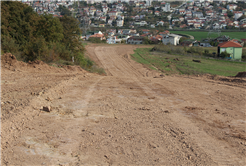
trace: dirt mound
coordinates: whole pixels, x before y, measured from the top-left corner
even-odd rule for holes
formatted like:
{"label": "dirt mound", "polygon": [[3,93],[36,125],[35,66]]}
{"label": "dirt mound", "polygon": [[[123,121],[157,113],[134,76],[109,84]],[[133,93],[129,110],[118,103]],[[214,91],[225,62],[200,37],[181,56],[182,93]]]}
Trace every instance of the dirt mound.
{"label": "dirt mound", "polygon": [[5,62],[3,63],[13,64],[17,62],[17,60],[15,56],[10,53],[5,53],[7,54],[3,54],[1,57],[1,61],[2,63]]}
{"label": "dirt mound", "polygon": [[246,72],[240,72],[234,77],[246,77]]}
{"label": "dirt mound", "polygon": [[18,71],[38,72],[59,72],[57,73],[66,72],[81,72],[85,73],[87,71],[83,70],[80,66],[74,66],[58,65],[60,66],[54,65],[51,66],[39,60],[31,61],[27,62],[29,63],[22,62],[17,60],[15,56],[10,53],[6,53],[2,55],[1,56],[1,68],[5,70]]}

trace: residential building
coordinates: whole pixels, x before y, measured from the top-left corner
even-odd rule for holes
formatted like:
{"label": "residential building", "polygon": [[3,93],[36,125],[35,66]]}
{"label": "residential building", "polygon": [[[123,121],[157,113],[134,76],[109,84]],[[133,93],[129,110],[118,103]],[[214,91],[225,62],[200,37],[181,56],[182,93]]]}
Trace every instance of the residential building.
{"label": "residential building", "polygon": [[230,58],[234,60],[241,60],[242,56],[242,46],[238,43],[232,41],[229,41],[221,43],[218,45],[218,55],[222,54],[221,53],[226,51],[226,52],[230,54]]}
{"label": "residential building", "polygon": [[242,16],[244,14],[240,11],[234,11],[234,19],[236,20]]}
{"label": "residential building", "polygon": [[118,27],[122,27],[124,23],[124,20],[116,20],[117,26]]}
{"label": "residential building", "polygon": [[162,10],[165,12],[170,12],[170,3],[166,3],[164,7],[162,7]]}
{"label": "residential building", "polygon": [[164,35],[162,40],[163,44],[168,45],[166,44],[177,45],[179,44],[179,41],[182,36],[174,34],[167,34],[169,35]]}
{"label": "residential building", "polygon": [[152,1],[154,0],[146,0],[146,6],[151,6],[152,5]]}
{"label": "residential building", "polygon": [[142,36],[138,37],[140,36],[134,36],[127,39],[127,44],[143,44],[144,37],[140,37]]}

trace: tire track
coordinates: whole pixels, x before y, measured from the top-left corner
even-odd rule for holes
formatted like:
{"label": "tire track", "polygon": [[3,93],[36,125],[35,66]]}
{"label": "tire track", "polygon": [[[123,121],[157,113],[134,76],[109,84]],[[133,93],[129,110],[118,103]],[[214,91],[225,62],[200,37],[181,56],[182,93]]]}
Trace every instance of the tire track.
{"label": "tire track", "polygon": [[[191,122],[188,118],[181,114],[178,110],[174,110],[172,114],[170,114],[170,119],[174,122],[187,133],[189,133],[192,140],[194,140],[195,144],[203,150],[212,158],[214,162],[218,163],[218,165],[243,165],[246,163],[242,159],[237,157],[231,149],[227,149],[226,145],[221,141],[213,137],[208,134],[203,130],[201,128],[197,127],[195,123]],[[127,77],[128,81],[133,82],[130,84],[136,84],[136,86],[141,88],[147,96],[154,96],[160,99],[162,98],[158,93],[154,92],[153,87],[152,87],[141,82],[139,75],[132,67],[132,66],[125,61],[123,62],[121,58],[116,54],[114,50],[110,50],[110,52],[107,52],[107,48],[103,47],[97,47],[95,52],[99,52],[106,58],[99,58],[103,65],[108,67],[109,71],[114,75],[112,76],[121,77]],[[106,59],[109,63],[104,62]],[[109,67],[106,65],[111,65]],[[114,49],[116,48],[111,48]]]}

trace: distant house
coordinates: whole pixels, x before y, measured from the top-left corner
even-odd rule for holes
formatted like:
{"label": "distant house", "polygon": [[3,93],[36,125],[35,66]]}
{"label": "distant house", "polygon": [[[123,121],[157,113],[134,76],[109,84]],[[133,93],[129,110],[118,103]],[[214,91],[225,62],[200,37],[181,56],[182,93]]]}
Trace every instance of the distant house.
{"label": "distant house", "polygon": [[140,21],[140,26],[144,26],[148,24],[147,23],[146,21]]}
{"label": "distant house", "polygon": [[193,39],[189,39],[187,40],[186,40],[180,43],[179,45],[191,47],[194,46],[199,46],[198,42],[196,41],[198,40]]}
{"label": "distant house", "polygon": [[155,11],[155,15],[159,16],[160,14],[160,12],[159,11]]}
{"label": "distant house", "polygon": [[147,34],[151,31],[147,29],[146,29],[142,29],[142,33],[145,34]]}
{"label": "distant house", "polygon": [[99,38],[101,40],[105,40],[106,39],[103,34],[95,34],[88,37],[91,38]]}
{"label": "distant house", "polygon": [[237,60],[241,60],[242,56],[242,46],[238,43],[231,41],[226,41],[228,42],[220,43],[218,46],[218,55],[222,54],[221,53],[226,51],[226,52],[230,54],[231,59]]}
{"label": "distant house", "polygon": [[230,40],[229,36],[227,36],[223,35],[225,36],[221,36],[214,39],[214,42],[218,42],[221,43],[226,42]]}
{"label": "distant house", "polygon": [[[90,31],[88,32],[87,32],[86,36],[86,40],[87,40],[92,36],[97,34],[102,35],[104,34],[100,31]],[[95,35],[94,37],[96,37]]]}
{"label": "distant house", "polygon": [[115,36],[111,36],[113,37],[109,37],[106,42],[109,44],[112,44],[121,43],[122,39],[119,39]]}
{"label": "distant house", "polygon": [[127,44],[143,44],[143,41],[144,37],[139,36],[141,37],[134,36],[127,39]]}
{"label": "distant house", "polygon": [[124,23],[124,20],[119,20],[115,21],[117,22],[117,27],[122,27]]}
{"label": "distant house", "polygon": [[210,39],[202,39],[200,42],[200,46],[207,47],[211,47],[210,43]]}
{"label": "distant house", "polygon": [[174,34],[166,34],[168,35],[164,35],[162,40],[163,44],[168,45],[166,44],[177,45],[179,44],[179,41],[182,36],[181,36]]}

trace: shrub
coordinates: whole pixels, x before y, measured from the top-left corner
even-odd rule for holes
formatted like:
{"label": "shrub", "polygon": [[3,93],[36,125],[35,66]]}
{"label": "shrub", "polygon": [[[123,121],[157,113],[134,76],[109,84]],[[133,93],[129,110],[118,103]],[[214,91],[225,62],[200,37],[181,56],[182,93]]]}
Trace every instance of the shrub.
{"label": "shrub", "polygon": [[246,61],[246,50],[244,49],[243,48],[242,55],[242,61]]}
{"label": "shrub", "polygon": [[23,57],[25,61],[33,61],[37,59],[40,60],[45,61],[49,60],[47,59],[48,57],[47,58],[48,51],[48,47],[46,42],[44,38],[43,37],[39,37],[39,38],[35,40],[35,39],[31,42],[27,44],[23,51],[23,56],[25,57]]}
{"label": "shrub", "polygon": [[2,35],[1,42],[1,47],[3,51],[3,52],[10,53],[14,54],[14,53],[18,52],[20,48],[18,44],[16,43],[15,39],[11,38],[10,36]]}
{"label": "shrub", "polygon": [[208,54],[209,52],[208,48],[207,50],[206,48],[204,51],[204,54]]}
{"label": "shrub", "polygon": [[93,43],[106,43],[106,41],[104,40],[100,40],[100,38],[95,37],[91,37],[87,40]]}
{"label": "shrub", "polygon": [[221,53],[220,52],[220,56],[224,58],[229,57],[230,57],[230,54],[225,51]]}

